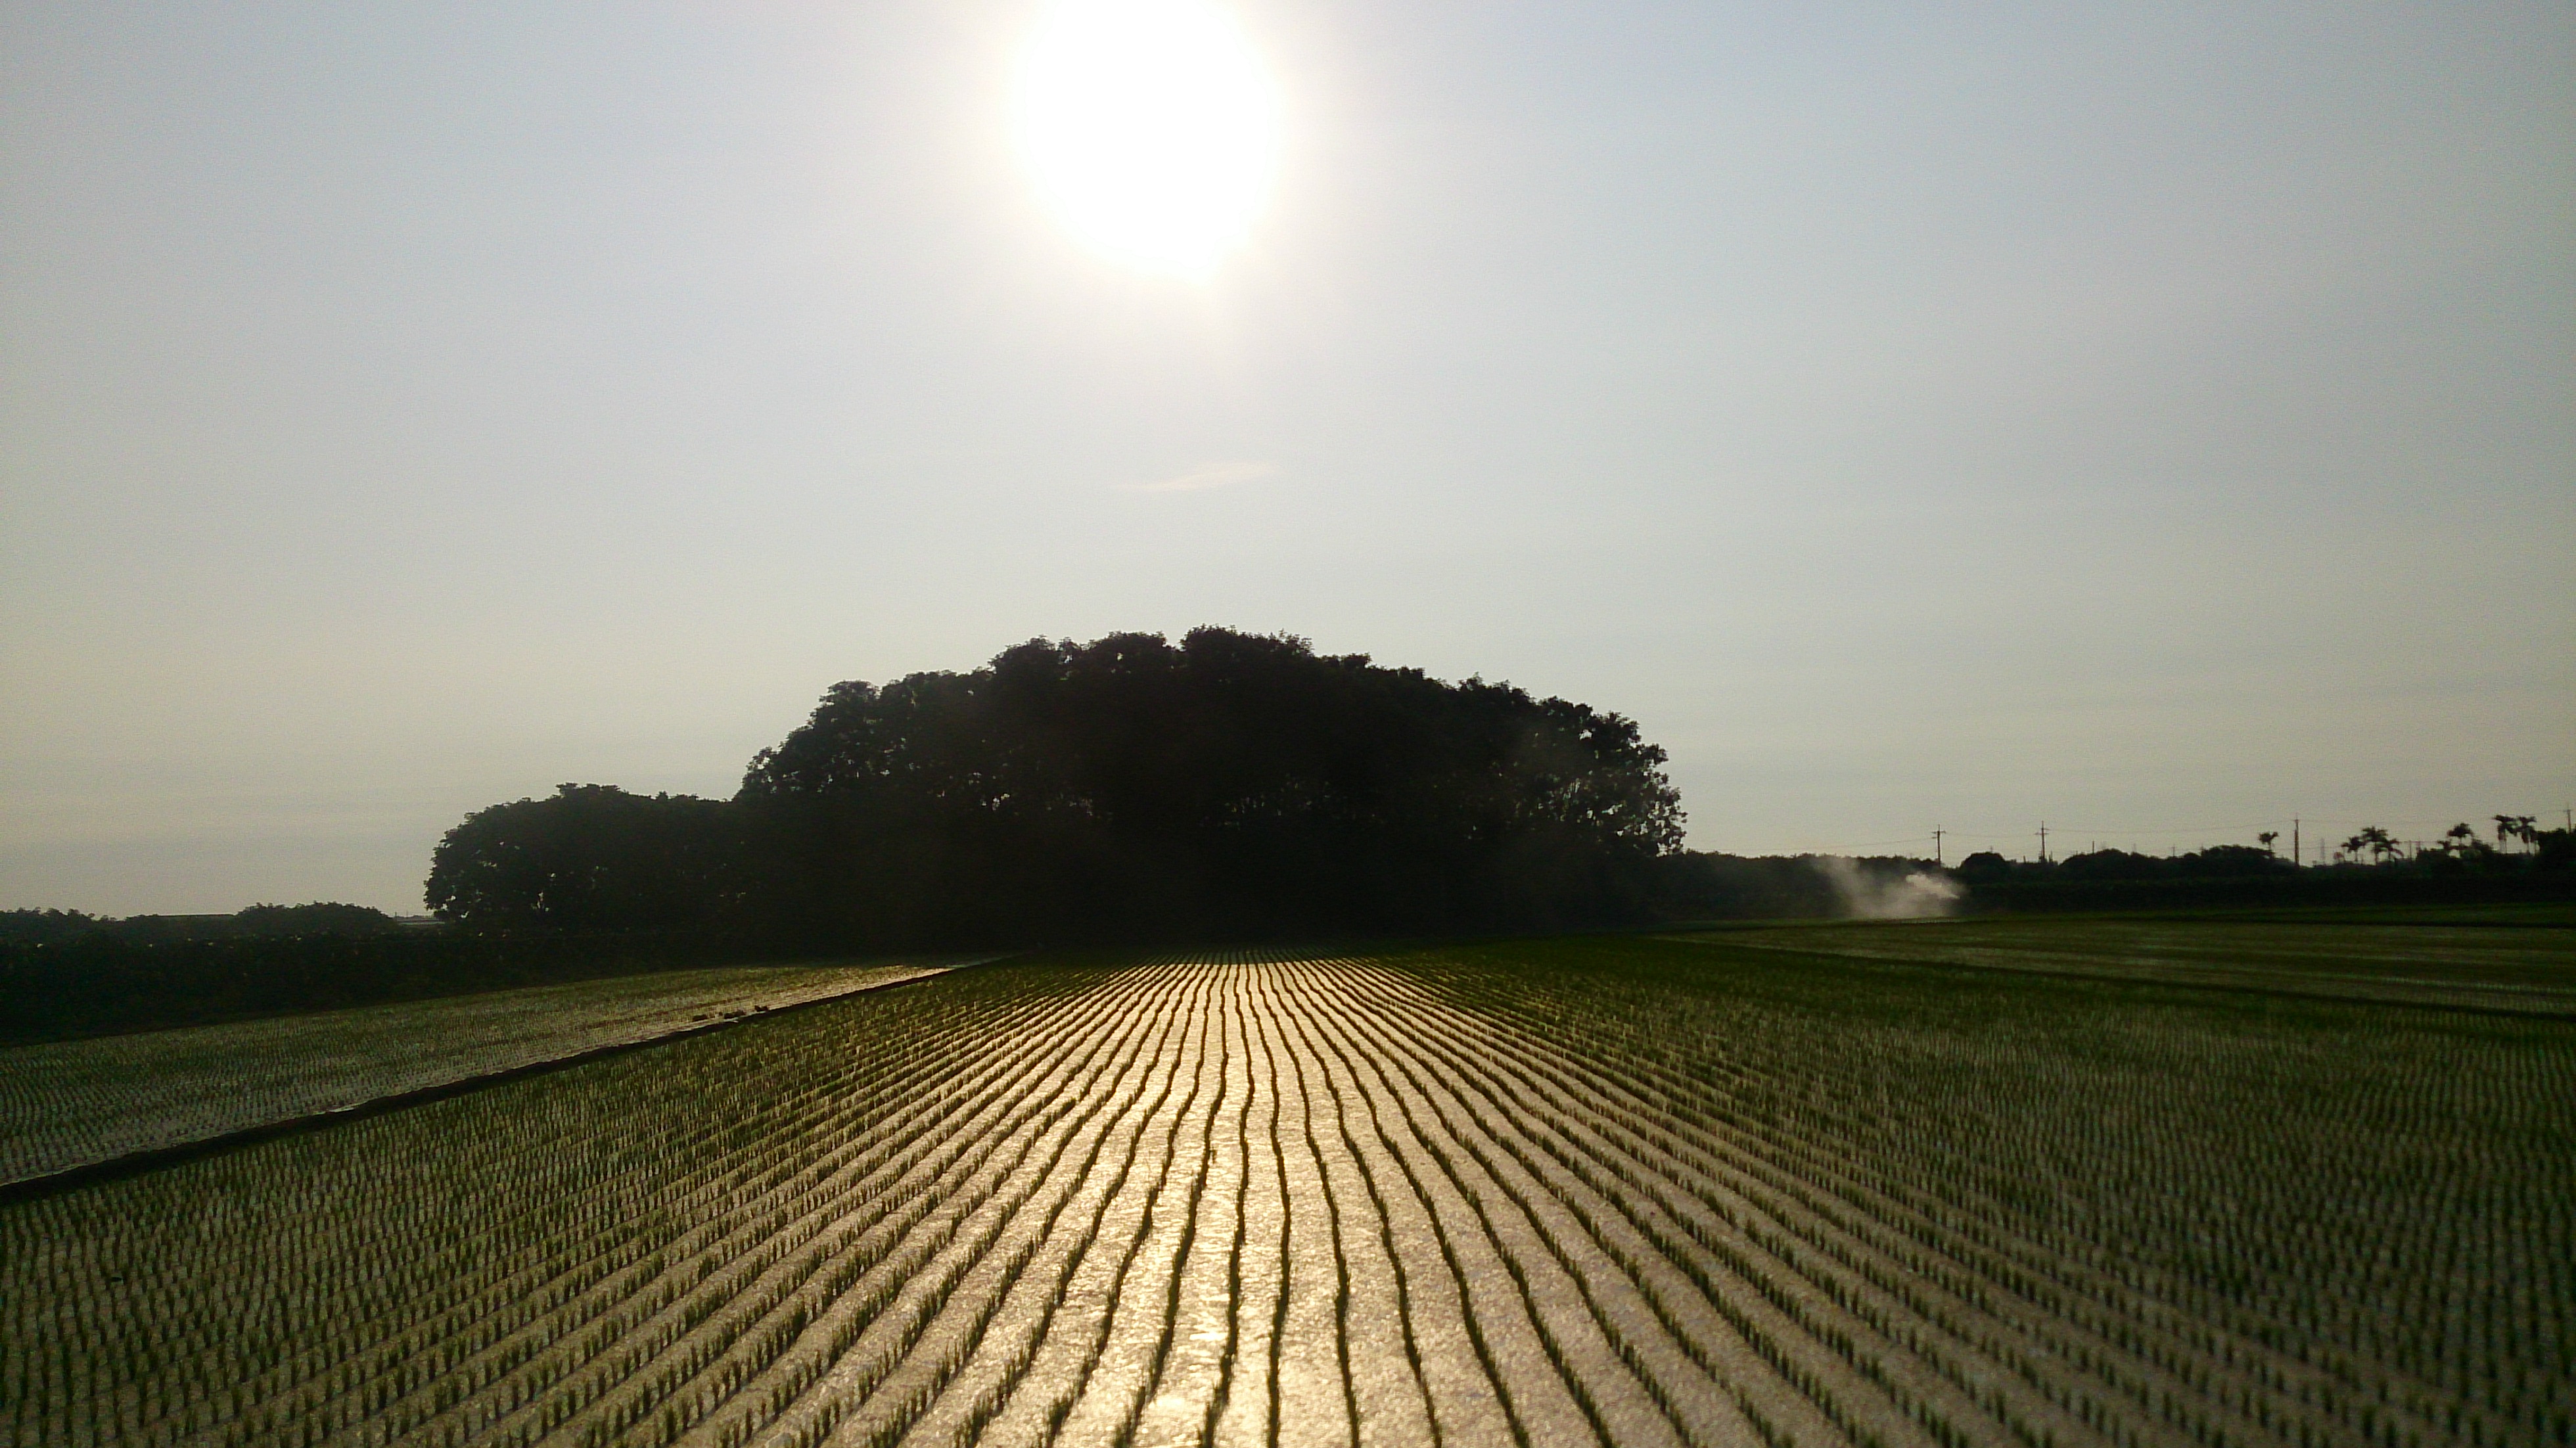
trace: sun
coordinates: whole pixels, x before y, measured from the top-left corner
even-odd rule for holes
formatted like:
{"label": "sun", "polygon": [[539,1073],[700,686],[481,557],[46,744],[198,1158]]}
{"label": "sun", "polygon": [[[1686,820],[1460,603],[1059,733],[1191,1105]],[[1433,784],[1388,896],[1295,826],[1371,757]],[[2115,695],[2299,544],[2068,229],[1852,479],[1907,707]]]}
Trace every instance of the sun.
{"label": "sun", "polygon": [[1230,16],[1205,0],[1053,0],[1022,53],[1016,85],[1016,131],[1022,154],[1045,197],[1069,228],[1102,252],[1148,270],[1202,278],[1247,234],[1268,200],[1279,158],[1281,131],[1277,94],[1246,33]]}

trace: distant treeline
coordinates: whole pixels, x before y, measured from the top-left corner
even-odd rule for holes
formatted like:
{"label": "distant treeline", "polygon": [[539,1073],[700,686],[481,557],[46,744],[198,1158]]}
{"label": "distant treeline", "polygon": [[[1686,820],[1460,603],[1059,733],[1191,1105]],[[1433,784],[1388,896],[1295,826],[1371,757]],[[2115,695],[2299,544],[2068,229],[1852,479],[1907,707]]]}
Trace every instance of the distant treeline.
{"label": "distant treeline", "polygon": [[1304,640],[1202,627],[1175,645],[1156,635],[1117,634],[1086,644],[1037,640],[1005,651],[980,670],[834,685],[807,723],[755,758],[733,800],[634,795],[608,785],[565,785],[553,797],[495,805],[467,817],[438,846],[426,893],[439,917],[473,932],[707,931],[830,950],[1553,929],[1647,920],[1656,908],[1660,860],[1678,845],[1683,815],[1657,749],[1623,716],[1477,679],[1453,684],[1356,656],[1317,655]]}
{"label": "distant treeline", "polygon": [[2229,844],[2164,858],[2107,848],[2047,861],[2011,861],[1991,851],[1970,855],[1954,871],[1971,909],[2026,911],[2282,905],[2419,904],[2566,898],[2576,890],[2576,831],[2521,828],[2488,845],[2460,826],[2440,846],[2405,855],[2388,849],[2366,864],[2355,858],[2329,866],[2300,866],[2264,847]]}
{"label": "distant treeline", "polygon": [[76,910],[18,909],[0,911],[0,945],[58,943],[102,937],[135,944],[195,940],[374,936],[402,931],[403,923],[379,909],[342,903],[319,902],[300,906],[255,905],[231,914],[177,915],[141,915],[119,918],[96,917]]}
{"label": "distant treeline", "polygon": [[397,933],[137,939],[104,929],[42,943],[0,942],[0,1044],[165,1028],[471,993],[744,959],[741,943],[670,936],[483,937],[450,930],[407,930]]}
{"label": "distant treeline", "polygon": [[257,905],[229,915],[139,915],[118,919],[54,909],[0,910],[0,1042],[55,1039],[456,993],[542,979],[542,972],[495,970],[490,965],[370,907],[324,902],[298,906]]}
{"label": "distant treeline", "polygon": [[2460,903],[2563,898],[2576,894],[2576,831],[2531,830],[2504,835],[2496,845],[2452,835],[2447,846],[2305,869],[2260,846],[2224,845],[2165,857],[2108,849],[2047,861],[2012,861],[1990,851],[1971,855],[1954,867],[1904,857],[1754,856],[1676,852],[1658,862],[1657,910],[1667,918],[1698,919],[1882,916],[2008,911],[2107,910],[2244,906]]}

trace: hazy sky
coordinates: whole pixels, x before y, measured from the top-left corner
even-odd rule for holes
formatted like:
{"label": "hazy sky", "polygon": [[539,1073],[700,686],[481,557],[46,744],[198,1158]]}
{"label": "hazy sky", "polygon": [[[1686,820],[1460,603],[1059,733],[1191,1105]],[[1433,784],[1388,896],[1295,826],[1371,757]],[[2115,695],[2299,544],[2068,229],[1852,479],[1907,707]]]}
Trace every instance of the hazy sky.
{"label": "hazy sky", "polygon": [[2576,7],[2537,3],[1917,4],[1244,0],[1236,9],[1282,95],[1286,159],[1251,240],[1201,283],[1136,273],[1083,247],[1042,203],[1011,144],[1009,90],[1028,1],[116,4],[0,2],[0,902],[128,914],[339,898],[413,912],[435,839],[469,809],[581,780],[720,795],[837,680],[974,666],[1016,640],[1222,623],[1620,709],[1670,750],[1697,847],[1745,851],[1997,847],[2203,844],[2302,817],[2409,833],[2576,803]]}

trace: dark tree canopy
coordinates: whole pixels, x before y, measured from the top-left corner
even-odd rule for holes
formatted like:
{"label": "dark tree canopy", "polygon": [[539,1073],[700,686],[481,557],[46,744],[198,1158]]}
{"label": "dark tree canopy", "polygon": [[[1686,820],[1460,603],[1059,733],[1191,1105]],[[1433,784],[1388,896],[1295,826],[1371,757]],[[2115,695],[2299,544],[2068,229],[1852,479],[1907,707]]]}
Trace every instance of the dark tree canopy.
{"label": "dark tree canopy", "polygon": [[739,901],[740,841],[727,805],[687,796],[638,796],[612,786],[563,784],[551,798],[498,804],[476,812],[448,832],[434,851],[426,901],[442,919],[483,930],[616,931],[694,928],[710,924]]}
{"label": "dark tree canopy", "polygon": [[2296,874],[2293,863],[2260,846],[2222,844],[2179,855],[2155,856],[2108,848],[2078,853],[2050,862],[2013,862],[1992,851],[1973,853],[1958,866],[1958,876],[1973,883],[1993,883],[2012,879],[2065,881],[2069,883],[2279,877]]}
{"label": "dark tree canopy", "polygon": [[[1200,628],[1175,645],[1156,635],[1116,634],[1085,644],[1032,640],[975,671],[833,685],[808,723],[757,756],[731,805],[606,793],[500,806],[471,818],[443,843],[430,894],[441,915],[476,924],[669,923],[671,913],[835,943],[908,944],[1538,927],[1632,918],[1645,910],[1655,858],[1679,846],[1682,814],[1657,749],[1625,717],[1479,680],[1451,684],[1354,656],[1319,656],[1301,639]],[[646,816],[668,817],[696,854],[652,833]]]}

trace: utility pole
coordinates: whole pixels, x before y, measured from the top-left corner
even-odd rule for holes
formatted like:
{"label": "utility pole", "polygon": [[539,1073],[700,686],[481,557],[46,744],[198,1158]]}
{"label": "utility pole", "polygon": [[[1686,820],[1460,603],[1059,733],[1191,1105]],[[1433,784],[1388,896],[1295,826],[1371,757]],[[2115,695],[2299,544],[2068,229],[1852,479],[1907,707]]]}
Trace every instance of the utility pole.
{"label": "utility pole", "polygon": [[2048,863],[2047,842],[2048,828],[2043,820],[2038,830],[2039,848],[2039,863]]}
{"label": "utility pole", "polygon": [[2300,820],[2294,816],[2293,845],[2293,854],[2292,858],[2294,867],[2303,863],[2300,852]]}
{"label": "utility pole", "polygon": [[1935,840],[1936,850],[1936,866],[1944,865],[1942,849],[1942,840],[1945,832],[1937,826],[1932,833]]}

